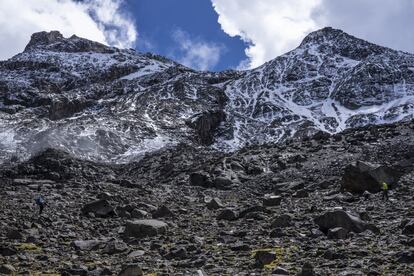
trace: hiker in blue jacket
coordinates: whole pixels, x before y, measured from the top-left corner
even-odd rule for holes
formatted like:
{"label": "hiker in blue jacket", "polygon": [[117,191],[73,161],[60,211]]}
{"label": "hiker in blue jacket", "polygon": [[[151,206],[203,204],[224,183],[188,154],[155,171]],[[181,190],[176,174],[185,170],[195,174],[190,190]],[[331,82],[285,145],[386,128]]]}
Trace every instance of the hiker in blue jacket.
{"label": "hiker in blue jacket", "polygon": [[41,187],[39,184],[38,189],[39,194],[35,200],[36,203],[39,207],[39,215],[41,215],[43,211],[45,205],[46,205],[45,201],[43,197],[40,193],[41,189]]}

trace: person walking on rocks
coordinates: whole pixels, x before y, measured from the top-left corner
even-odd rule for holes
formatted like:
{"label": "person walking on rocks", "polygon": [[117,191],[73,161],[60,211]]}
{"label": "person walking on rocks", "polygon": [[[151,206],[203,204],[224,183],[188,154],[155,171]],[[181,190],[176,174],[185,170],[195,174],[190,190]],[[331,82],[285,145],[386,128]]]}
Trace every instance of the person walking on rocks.
{"label": "person walking on rocks", "polygon": [[383,182],[382,185],[382,198],[383,200],[387,200],[388,202],[388,192],[389,188],[387,183],[385,182]]}
{"label": "person walking on rocks", "polygon": [[43,197],[40,193],[41,189],[41,187],[39,184],[37,191],[38,189],[39,194],[35,200],[37,206],[38,204],[39,208],[39,217],[42,213],[45,205],[46,205],[45,201]]}

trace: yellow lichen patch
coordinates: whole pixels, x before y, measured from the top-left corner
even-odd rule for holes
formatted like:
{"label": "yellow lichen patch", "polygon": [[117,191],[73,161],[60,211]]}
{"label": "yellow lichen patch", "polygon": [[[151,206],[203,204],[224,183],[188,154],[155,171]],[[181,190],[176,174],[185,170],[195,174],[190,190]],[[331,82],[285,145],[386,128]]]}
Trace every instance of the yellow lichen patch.
{"label": "yellow lichen patch", "polygon": [[38,246],[32,243],[22,243],[18,245],[17,244],[16,249],[22,251],[27,251],[36,252],[41,251],[41,248]]}
{"label": "yellow lichen patch", "polygon": [[285,250],[281,247],[277,247],[271,252],[274,252],[276,255],[276,257],[274,261],[269,264],[264,266],[265,269],[273,269],[277,267],[285,258]]}
{"label": "yellow lichen patch", "polygon": [[157,273],[153,272],[155,273],[150,273],[143,275],[146,276],[157,276]]}
{"label": "yellow lichen patch", "polygon": [[258,251],[259,252],[271,252],[275,249],[273,248],[265,248],[261,249],[257,249],[252,251],[252,257],[255,257]]}
{"label": "yellow lichen patch", "polygon": [[298,251],[298,247],[294,245],[287,248],[279,247],[277,246],[273,248],[266,248],[254,250],[252,252],[252,257],[256,256],[257,252],[271,252],[275,254],[276,256],[274,260],[269,264],[265,265],[264,268],[267,269],[271,270],[275,268],[281,264],[282,262],[286,262],[290,257],[291,259],[293,252]]}

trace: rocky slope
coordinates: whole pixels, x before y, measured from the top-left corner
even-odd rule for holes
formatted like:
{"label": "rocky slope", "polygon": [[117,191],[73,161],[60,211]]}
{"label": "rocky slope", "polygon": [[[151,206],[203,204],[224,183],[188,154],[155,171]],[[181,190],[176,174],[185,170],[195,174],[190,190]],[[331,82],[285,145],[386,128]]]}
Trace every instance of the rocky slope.
{"label": "rocky slope", "polygon": [[[402,123],[353,129],[333,135],[320,132],[310,138],[290,139],[283,143],[252,146],[230,153],[198,148],[184,144],[147,154],[140,161],[121,165],[108,165],[77,159],[66,153],[49,149],[22,163],[12,163],[2,166],[0,188],[0,272],[23,274],[88,275],[209,275],[412,275],[414,258],[414,138],[414,120]],[[378,189],[385,178],[391,186],[390,201],[383,201]],[[43,215],[38,217],[34,199],[41,193],[47,202]]]}
{"label": "rocky slope", "polygon": [[232,151],[248,144],[258,144],[283,141],[291,137],[300,137],[321,130],[331,133],[337,133],[345,129],[370,124],[380,124],[412,119],[414,111],[414,55],[396,51],[369,43],[334,29],[326,28],[308,35],[298,48],[265,64],[257,69],[242,72],[230,71],[216,73],[195,71],[162,57],[113,48],[74,36],[67,38],[56,32],[34,34],[24,52],[0,64],[0,157],[3,162],[15,156],[22,159],[47,148],[61,149],[77,157],[101,162],[124,163],[141,158],[144,153],[180,143],[207,146],[219,150]]}

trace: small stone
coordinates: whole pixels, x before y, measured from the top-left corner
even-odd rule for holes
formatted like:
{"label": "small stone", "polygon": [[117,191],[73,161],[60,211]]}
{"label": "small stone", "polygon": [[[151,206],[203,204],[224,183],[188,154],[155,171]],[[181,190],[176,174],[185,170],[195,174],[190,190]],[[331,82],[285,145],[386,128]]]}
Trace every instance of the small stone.
{"label": "small stone", "polygon": [[263,206],[269,207],[278,206],[280,205],[282,198],[281,196],[271,195],[266,195],[263,199]]}
{"label": "small stone", "polygon": [[144,218],[148,216],[148,212],[145,211],[140,209],[135,209],[130,213],[130,217],[136,219],[140,219]]}
{"label": "small stone", "polygon": [[213,198],[209,201],[208,201],[206,205],[208,209],[213,210],[219,209],[224,207],[224,206],[219,198]]}
{"label": "small stone", "polygon": [[213,184],[216,189],[220,189],[225,190],[230,189],[233,185],[233,184],[232,180],[226,177],[217,177],[213,180]]}
{"label": "small stone", "polygon": [[115,240],[108,242],[103,249],[103,252],[108,254],[112,255],[124,252],[125,251],[129,248],[128,247],[124,242],[116,240]]}
{"label": "small stone", "polygon": [[164,256],[167,260],[176,259],[186,259],[188,255],[186,249],[181,247],[179,248],[175,248],[173,249],[168,253]]}
{"label": "small stone", "polygon": [[318,229],[311,229],[310,233],[311,231],[310,236],[313,238],[317,238],[325,235],[324,234],[324,233]]}
{"label": "small stone", "polygon": [[12,265],[6,264],[2,264],[4,265],[0,265],[0,274],[13,275],[17,272],[16,271],[15,269]]}
{"label": "small stone", "polygon": [[286,233],[280,228],[275,228],[277,229],[273,229],[270,234],[270,237],[273,238],[278,238],[286,236]]}
{"label": "small stone", "polygon": [[276,253],[270,251],[260,250],[256,252],[255,255],[256,266],[262,268],[266,265],[270,264],[271,263],[275,260],[277,256]]}
{"label": "small stone", "polygon": [[17,254],[16,250],[12,249],[13,248],[4,247],[0,247],[0,255],[3,256],[12,256]]}
{"label": "small stone", "polygon": [[189,181],[191,186],[200,186],[205,188],[209,188],[213,185],[211,180],[210,179],[209,175],[204,172],[194,172],[196,173],[192,173],[189,177]]}
{"label": "small stone", "polygon": [[271,225],[272,228],[280,228],[287,227],[291,225],[291,220],[292,220],[291,216],[287,214],[284,214],[279,216],[274,219]]}
{"label": "small stone", "polygon": [[239,252],[240,251],[248,251],[250,250],[250,246],[241,242],[238,242],[230,246],[230,249],[233,251]]}
{"label": "small stone", "polygon": [[144,275],[142,270],[140,266],[137,264],[126,264],[128,265],[124,265],[121,271],[118,275],[119,276],[142,276]]}
{"label": "small stone", "polygon": [[313,269],[313,265],[309,263],[305,263],[302,268],[301,272],[298,273],[297,276],[315,276],[314,270]]}
{"label": "small stone", "polygon": [[72,246],[77,250],[86,251],[97,250],[99,247],[101,243],[101,241],[97,240],[77,240],[72,242]]}
{"label": "small stone", "polygon": [[346,239],[348,235],[349,231],[346,229],[341,227],[337,227],[328,230],[328,234],[327,235],[328,239]]}
{"label": "small stone", "polygon": [[225,209],[217,216],[217,220],[226,220],[230,221],[237,220],[238,217],[236,212],[233,210],[229,209]]}
{"label": "small stone", "polygon": [[272,271],[272,275],[289,275],[289,272],[285,269],[280,267],[277,267]]}
{"label": "small stone", "polygon": [[414,250],[408,250],[410,251],[398,252],[396,255],[397,261],[400,263],[404,263],[409,264],[414,263]]}
{"label": "small stone", "polygon": [[305,190],[301,189],[303,190],[300,190],[294,193],[293,196],[293,197],[300,198],[305,198],[309,196],[309,192]]}
{"label": "small stone", "polygon": [[411,220],[407,223],[406,223],[402,232],[402,234],[407,235],[414,235],[414,220]]}
{"label": "small stone", "polygon": [[168,217],[172,217],[174,216],[173,212],[167,207],[168,206],[162,205],[156,211],[152,213],[152,217],[155,218]]}
{"label": "small stone", "polygon": [[99,194],[98,194],[97,198],[100,199],[106,200],[110,200],[112,197],[113,196],[109,193],[107,192],[103,192]]}
{"label": "small stone", "polygon": [[135,251],[134,251],[130,253],[129,253],[128,257],[130,258],[134,258],[139,257],[145,255],[145,251],[141,250],[137,250]]}
{"label": "small stone", "polygon": [[12,228],[8,230],[6,234],[6,237],[11,240],[19,240],[23,238],[23,237],[20,230],[19,230],[15,228]]}

